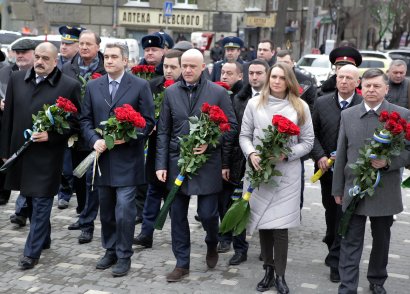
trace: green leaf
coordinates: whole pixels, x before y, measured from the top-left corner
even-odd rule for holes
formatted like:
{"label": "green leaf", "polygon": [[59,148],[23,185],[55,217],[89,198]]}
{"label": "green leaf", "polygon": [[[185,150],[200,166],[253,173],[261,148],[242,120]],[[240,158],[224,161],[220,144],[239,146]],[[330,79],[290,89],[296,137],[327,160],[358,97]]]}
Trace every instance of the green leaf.
{"label": "green leaf", "polygon": [[104,135],[104,139],[108,150],[110,150],[114,148],[114,138],[110,135]]}

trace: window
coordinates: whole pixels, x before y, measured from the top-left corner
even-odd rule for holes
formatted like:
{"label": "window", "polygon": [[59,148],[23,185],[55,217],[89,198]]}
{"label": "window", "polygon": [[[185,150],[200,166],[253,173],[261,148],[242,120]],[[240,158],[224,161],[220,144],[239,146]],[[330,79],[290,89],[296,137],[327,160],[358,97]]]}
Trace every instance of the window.
{"label": "window", "polygon": [[145,7],[149,7],[149,0],[128,0],[128,2],[123,5],[126,6],[132,6]]}
{"label": "window", "polygon": [[248,5],[245,9],[245,11],[261,11],[262,9],[262,4],[261,2],[263,1],[252,0],[248,0]]}
{"label": "window", "polygon": [[197,0],[175,0],[175,3],[174,8],[189,9],[197,9]]}
{"label": "window", "polygon": [[81,3],[81,0],[44,0],[44,2],[50,2],[65,3],[70,3],[77,4]]}

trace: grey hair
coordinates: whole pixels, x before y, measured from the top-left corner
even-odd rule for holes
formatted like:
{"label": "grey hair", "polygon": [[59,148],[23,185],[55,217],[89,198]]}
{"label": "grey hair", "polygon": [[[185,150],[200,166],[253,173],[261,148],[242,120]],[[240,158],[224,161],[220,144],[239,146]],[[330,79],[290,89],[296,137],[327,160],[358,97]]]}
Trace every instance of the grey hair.
{"label": "grey hair", "polygon": [[389,80],[387,76],[383,71],[377,68],[370,68],[363,73],[362,77],[362,81],[368,79],[376,78],[377,77],[382,76],[383,80],[387,86],[389,82]]}
{"label": "grey hair", "polygon": [[101,41],[101,39],[99,35],[95,32],[90,30],[85,30],[81,32],[79,36],[81,39],[81,36],[86,34],[90,34],[94,35],[95,39],[97,45],[100,45]]}
{"label": "grey hair", "polygon": [[394,66],[404,66],[407,71],[407,65],[405,61],[400,59],[395,59],[397,60],[394,60],[390,63],[389,70]]}
{"label": "grey hair", "polygon": [[119,48],[122,56],[128,58],[129,56],[129,49],[127,45],[127,44],[119,42],[116,42],[112,43],[107,43],[105,49],[110,48]]}

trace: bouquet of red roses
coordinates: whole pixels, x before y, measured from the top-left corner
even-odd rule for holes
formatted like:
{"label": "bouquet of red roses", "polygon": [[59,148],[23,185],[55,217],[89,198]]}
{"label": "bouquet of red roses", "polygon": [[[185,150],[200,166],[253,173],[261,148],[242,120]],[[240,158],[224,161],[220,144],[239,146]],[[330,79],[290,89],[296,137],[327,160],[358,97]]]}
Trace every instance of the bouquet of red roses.
{"label": "bouquet of red roses", "polygon": [[136,65],[131,68],[131,72],[135,75],[141,78],[146,80],[150,80],[154,77],[155,71],[155,66],[151,65]]}
{"label": "bouquet of red roses", "polygon": [[214,83],[224,88],[228,93],[230,95],[232,94],[231,87],[225,82],[219,81],[218,81],[214,82]]}
{"label": "bouquet of red roses", "polygon": [[83,77],[80,74],[78,77],[81,83],[81,98],[84,99],[86,88],[87,83],[91,80],[94,80],[99,78],[102,77],[102,74],[98,73],[92,73],[94,74],[88,73]]}
{"label": "bouquet of red roses", "polygon": [[383,124],[375,130],[372,138],[368,139],[366,144],[359,149],[359,156],[355,163],[349,165],[355,177],[353,184],[355,186],[349,189],[349,196],[353,198],[349,204],[341,219],[338,232],[343,237],[345,237],[351,217],[356,209],[361,199],[367,195],[373,196],[376,188],[380,182],[381,178],[381,173],[371,165],[371,159],[386,159],[389,165],[392,156],[398,156],[404,150],[405,144],[404,140],[410,140],[410,124],[396,112],[388,113],[385,109],[380,113],[379,120]]}
{"label": "bouquet of red roses", "polygon": [[155,229],[161,230],[165,222],[168,212],[177,192],[182,184],[186,176],[194,175],[207,161],[210,155],[206,153],[200,154],[194,154],[193,149],[206,143],[207,144],[216,147],[219,141],[221,134],[230,130],[230,125],[226,116],[222,109],[215,105],[209,105],[208,103],[204,103],[201,108],[201,114],[199,118],[195,117],[190,117],[190,134],[182,137],[180,143],[180,157],[178,161],[180,172],[176,180],[163,205],[154,225]]}
{"label": "bouquet of red roses", "polygon": [[[101,125],[105,126],[104,130],[96,129],[96,131],[102,135],[108,150],[114,149],[116,139],[117,140],[123,140],[128,143],[132,139],[137,139],[138,134],[137,129],[145,128],[146,122],[139,112],[137,112],[130,104],[125,104],[114,109],[114,116],[112,116],[106,121],[100,122]],[[99,154],[95,151],[94,151],[86,157],[75,169],[73,173],[76,177],[81,178],[92,164],[94,162],[94,175]]]}
{"label": "bouquet of red roses", "polygon": [[31,136],[33,132],[56,132],[59,134],[63,134],[65,130],[69,130],[70,126],[67,119],[72,115],[77,113],[77,108],[71,101],[66,98],[59,96],[55,104],[51,105],[44,104],[43,109],[44,110],[40,110],[36,115],[32,114],[33,124],[32,130],[29,129],[25,130],[24,135],[27,140],[2,166],[0,169],[0,171],[5,171],[8,167],[12,166],[22,153],[25,150],[31,145],[32,141]]}
{"label": "bouquet of red roses", "polygon": [[173,80],[166,80],[163,85],[163,90],[159,93],[154,95],[155,113],[155,119],[158,119],[159,117],[160,112],[164,96],[165,92],[165,89],[174,84],[176,82]]}
{"label": "bouquet of red roses", "polygon": [[234,235],[238,235],[242,233],[248,222],[250,214],[250,210],[249,201],[253,190],[259,188],[260,184],[264,183],[268,183],[274,187],[278,185],[271,177],[283,175],[277,170],[275,170],[275,165],[282,154],[287,155],[291,152],[290,148],[286,146],[290,137],[299,135],[300,129],[297,125],[282,115],[274,115],[272,121],[272,125],[269,125],[267,129],[263,129],[264,134],[264,138],[261,138],[261,145],[257,145],[256,149],[261,159],[259,163],[261,170],[255,170],[250,161],[249,164],[251,168],[247,173],[250,185],[242,198],[235,200],[225,215],[220,226],[220,233],[226,233],[232,231]]}

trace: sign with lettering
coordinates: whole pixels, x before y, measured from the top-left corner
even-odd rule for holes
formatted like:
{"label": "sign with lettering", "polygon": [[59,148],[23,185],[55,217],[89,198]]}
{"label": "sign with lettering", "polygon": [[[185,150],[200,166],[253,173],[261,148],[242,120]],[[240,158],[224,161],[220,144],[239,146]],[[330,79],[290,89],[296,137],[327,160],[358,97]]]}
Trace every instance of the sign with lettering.
{"label": "sign with lettering", "polygon": [[272,13],[269,17],[260,17],[250,16],[246,17],[246,26],[251,27],[274,27],[276,24],[276,13]]}
{"label": "sign with lettering", "polygon": [[121,25],[149,26],[156,26],[154,27],[163,26],[174,27],[195,28],[202,29],[204,20],[204,14],[190,11],[172,11],[172,16],[168,17],[164,14],[163,10],[147,9],[133,9],[119,8],[118,18],[118,24]]}

